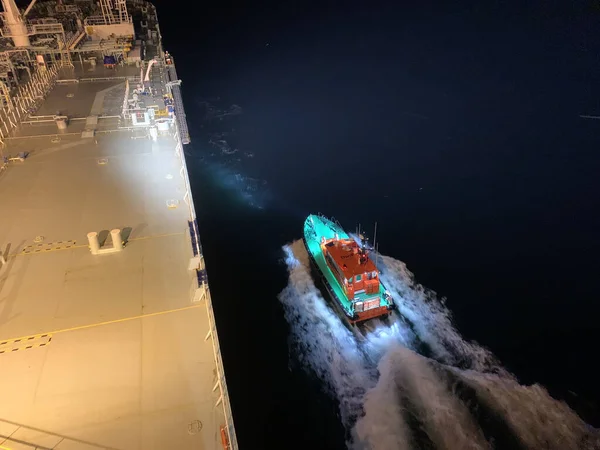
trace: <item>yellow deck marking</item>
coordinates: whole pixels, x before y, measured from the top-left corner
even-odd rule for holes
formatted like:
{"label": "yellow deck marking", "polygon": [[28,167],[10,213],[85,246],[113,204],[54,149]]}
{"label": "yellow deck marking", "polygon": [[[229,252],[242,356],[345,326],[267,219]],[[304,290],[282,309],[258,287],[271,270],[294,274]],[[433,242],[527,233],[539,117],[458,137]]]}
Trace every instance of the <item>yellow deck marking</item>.
{"label": "yellow deck marking", "polygon": [[21,253],[24,254],[45,253],[50,251],[63,250],[72,248],[76,246],[76,240],[70,240],[68,241],[60,241],[47,243],[43,243],[35,244],[24,247]]}
{"label": "yellow deck marking", "polygon": [[[57,251],[77,249],[78,248],[88,248],[88,244],[83,244],[75,245],[77,241],[59,241],[54,243],[38,244],[31,245],[24,247],[19,253],[12,253],[8,255],[8,258],[19,256],[26,256],[49,253]],[[178,233],[166,233],[157,235],[143,236],[126,240],[129,241],[135,241],[183,235],[186,233],[180,232]]]}
{"label": "yellow deck marking", "polygon": [[24,338],[20,338],[8,340],[0,340],[0,354],[16,352],[16,351],[42,347],[49,345],[52,339],[52,335],[49,333],[47,334],[30,336],[25,339]]}
{"label": "yellow deck marking", "polygon": [[200,304],[198,305],[194,305],[152,313],[118,319],[97,323],[79,326],[57,330],[46,333],[8,339],[4,339],[0,342],[8,342],[23,341],[32,338],[38,338],[46,335],[50,336],[61,333],[91,328],[134,320],[140,319],[172,313],[187,310],[203,307],[206,307]]}

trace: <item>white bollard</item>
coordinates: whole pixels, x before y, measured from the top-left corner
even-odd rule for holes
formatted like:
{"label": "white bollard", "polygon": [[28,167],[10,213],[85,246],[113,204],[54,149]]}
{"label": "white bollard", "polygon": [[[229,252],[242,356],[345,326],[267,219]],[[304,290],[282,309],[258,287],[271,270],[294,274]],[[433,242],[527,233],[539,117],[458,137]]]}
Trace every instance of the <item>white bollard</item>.
{"label": "white bollard", "polygon": [[123,244],[121,236],[121,230],[119,229],[114,229],[110,231],[114,250],[119,251],[123,250]]}
{"label": "white bollard", "polygon": [[95,255],[98,254],[100,246],[99,247],[98,233],[96,232],[91,232],[87,234],[89,245],[91,252],[91,253]]}
{"label": "white bollard", "polygon": [[65,130],[67,127],[67,123],[66,119],[62,118],[57,118],[56,121],[57,126],[59,130]]}

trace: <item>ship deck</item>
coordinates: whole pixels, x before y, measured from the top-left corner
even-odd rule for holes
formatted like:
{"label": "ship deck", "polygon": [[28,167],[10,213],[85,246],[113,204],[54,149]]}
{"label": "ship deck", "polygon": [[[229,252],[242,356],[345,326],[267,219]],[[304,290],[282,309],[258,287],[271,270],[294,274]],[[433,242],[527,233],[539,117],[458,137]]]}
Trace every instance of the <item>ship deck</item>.
{"label": "ship deck", "polygon": [[[55,122],[23,124],[3,149],[5,155],[29,152],[25,161],[12,162],[0,176],[0,249],[7,262],[0,270],[0,448],[17,449],[211,449],[222,448],[219,428],[225,423],[223,409],[218,407],[217,371],[211,339],[206,339],[210,327],[206,301],[194,302],[195,272],[187,269],[193,255],[188,228],[189,212],[184,197],[186,190],[180,157],[175,152],[176,141],[171,135],[159,136],[157,141],[141,138],[138,131],[120,129],[118,117],[99,120],[95,138],[81,138],[86,116],[101,111],[110,116],[123,105],[124,79],[111,81],[56,84],[37,113],[48,114],[66,110],[74,118],[65,132],[58,132]],[[110,245],[109,229],[121,228],[126,245],[122,252],[92,255],[85,235],[95,230]]]}

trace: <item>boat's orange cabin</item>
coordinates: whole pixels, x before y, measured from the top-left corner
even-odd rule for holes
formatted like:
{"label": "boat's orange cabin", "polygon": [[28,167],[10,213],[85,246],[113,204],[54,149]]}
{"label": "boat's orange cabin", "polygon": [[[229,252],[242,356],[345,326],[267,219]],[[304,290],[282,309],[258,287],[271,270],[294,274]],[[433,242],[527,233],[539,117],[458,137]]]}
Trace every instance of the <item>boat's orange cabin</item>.
{"label": "boat's orange cabin", "polygon": [[328,265],[344,289],[349,300],[354,299],[354,296],[363,293],[367,295],[373,295],[379,293],[379,279],[377,269],[375,265],[369,258],[365,250],[361,249],[356,241],[352,239],[330,239],[322,241],[321,247]]}

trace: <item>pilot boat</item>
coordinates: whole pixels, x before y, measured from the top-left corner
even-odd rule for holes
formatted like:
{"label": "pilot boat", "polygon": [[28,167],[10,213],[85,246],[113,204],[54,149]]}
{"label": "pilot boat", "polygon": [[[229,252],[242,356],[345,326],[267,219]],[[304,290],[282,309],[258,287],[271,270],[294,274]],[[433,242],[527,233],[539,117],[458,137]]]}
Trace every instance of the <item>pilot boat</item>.
{"label": "pilot boat", "polygon": [[322,280],[337,311],[343,313],[343,318],[352,325],[372,319],[391,316],[394,306],[393,299],[380,280],[380,272],[373,261],[369,256],[369,250],[366,244],[366,239],[359,235],[360,243],[345,232],[337,222],[320,215],[310,215],[305,219],[303,240],[311,262],[320,275]]}

